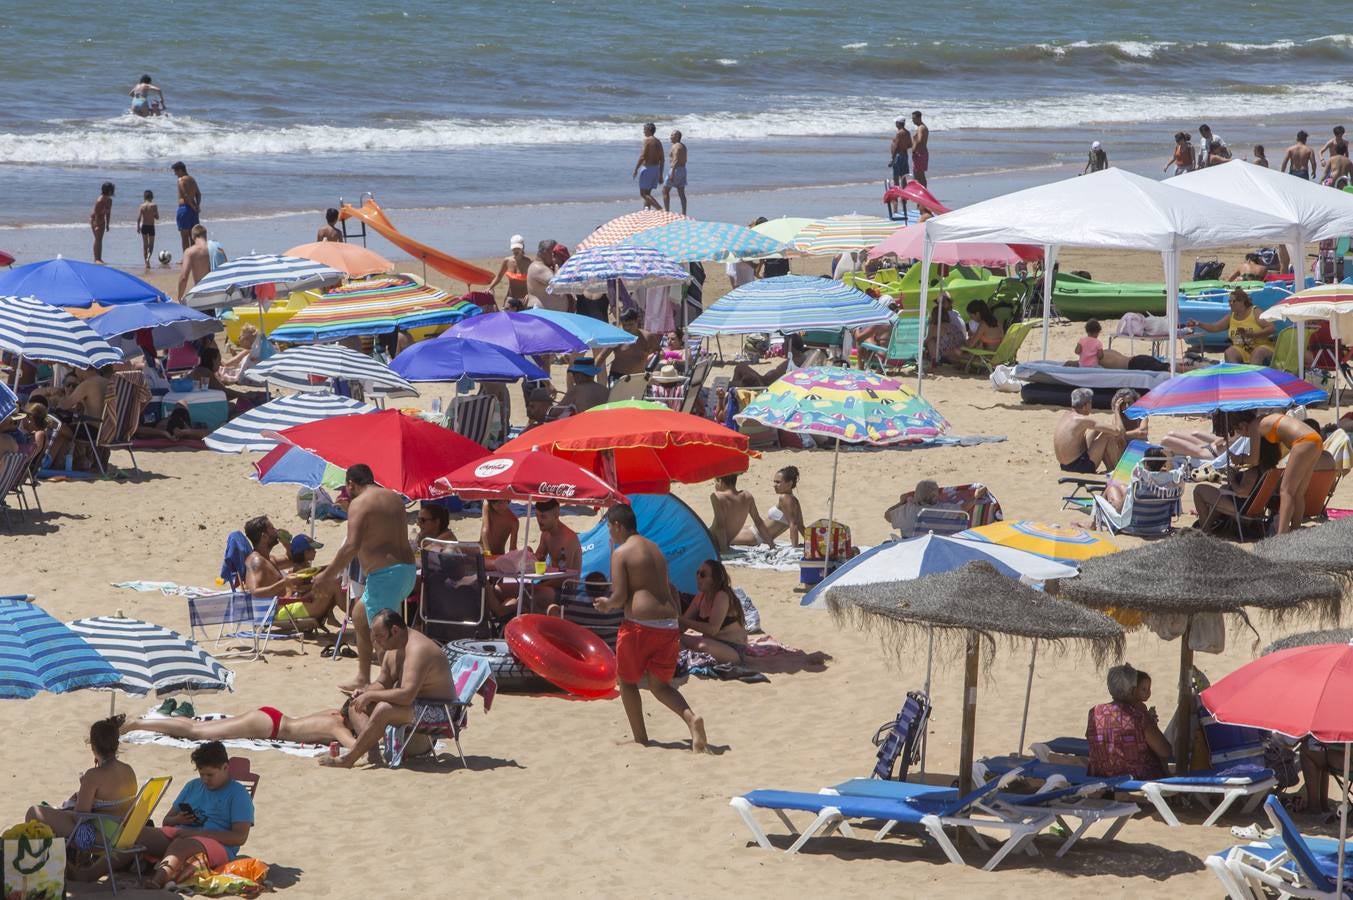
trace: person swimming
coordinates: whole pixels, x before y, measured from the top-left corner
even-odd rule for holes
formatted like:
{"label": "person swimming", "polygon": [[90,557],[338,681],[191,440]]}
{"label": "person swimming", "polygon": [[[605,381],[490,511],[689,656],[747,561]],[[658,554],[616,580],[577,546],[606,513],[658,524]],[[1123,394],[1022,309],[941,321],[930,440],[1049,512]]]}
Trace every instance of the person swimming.
{"label": "person swimming", "polygon": [[136,85],[129,92],[132,102],[130,112],[139,117],[146,117],[162,115],[167,111],[167,106],[161,89],[153,83],[150,74],[143,74]]}

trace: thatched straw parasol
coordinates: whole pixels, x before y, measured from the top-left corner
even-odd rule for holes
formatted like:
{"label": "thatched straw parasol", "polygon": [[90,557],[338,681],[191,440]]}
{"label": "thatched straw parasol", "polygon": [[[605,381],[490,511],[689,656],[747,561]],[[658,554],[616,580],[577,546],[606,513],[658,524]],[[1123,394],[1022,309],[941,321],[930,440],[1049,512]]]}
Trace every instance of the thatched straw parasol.
{"label": "thatched straw parasol", "polygon": [[[1194,614],[1216,612],[1244,613],[1245,608],[1263,609],[1278,620],[1290,614],[1313,615],[1326,622],[1336,617],[1342,595],[1341,588],[1330,576],[1260,557],[1234,545],[1188,529],[1173,537],[1122,552],[1085,561],[1079,578],[1056,583],[1057,595],[1091,607],[1188,616],[1188,623],[1181,638],[1181,661],[1177,721],[1192,729],[1192,651],[1188,643]],[[1175,749],[1178,771],[1189,771],[1192,736],[1190,731]]]}
{"label": "thatched straw parasol", "polygon": [[1302,528],[1257,542],[1251,547],[1255,554],[1271,561],[1290,564],[1327,573],[1340,578],[1346,587],[1353,581],[1353,518],[1332,521],[1309,528]]}
{"label": "thatched straw parasol", "polygon": [[978,561],[954,571],[896,583],[838,587],[828,598],[827,604],[838,621],[851,620],[866,630],[880,632],[900,657],[918,629],[964,639],[966,657],[961,749],[959,771],[961,793],[971,790],[971,784],[980,642],[986,638],[988,654],[992,654],[997,637],[1044,640],[1059,646],[1074,642],[1100,662],[1121,656],[1125,639],[1121,626],[1100,613],[1048,596],[1004,575],[988,563]]}
{"label": "thatched straw parasol", "polygon": [[1339,628],[1324,630],[1303,632],[1286,636],[1273,642],[1263,649],[1261,655],[1267,655],[1283,650],[1298,647],[1332,644],[1346,644],[1353,643],[1353,628]]}

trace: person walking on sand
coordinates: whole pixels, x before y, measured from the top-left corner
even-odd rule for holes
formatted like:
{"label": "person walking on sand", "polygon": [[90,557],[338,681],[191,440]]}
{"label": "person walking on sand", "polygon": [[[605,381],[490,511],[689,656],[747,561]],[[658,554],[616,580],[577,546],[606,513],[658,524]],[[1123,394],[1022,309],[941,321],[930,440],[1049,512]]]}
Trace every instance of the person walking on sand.
{"label": "person walking on sand", "polygon": [[181,259],[180,273],[176,298],[181,304],[186,293],[212,270],[210,245],[205,227],[199,224],[194,226],[190,234],[192,241],[191,245],[185,250]]}
{"label": "person walking on sand", "polygon": [[319,596],[337,593],[339,575],[346,571],[351,561],[357,558],[365,577],[365,589],[360,601],[353,604],[351,613],[358,635],[358,674],[339,688],[349,691],[369,685],[372,656],[371,622],[381,610],[399,611],[414,587],[416,576],[413,552],[407,537],[407,519],[404,503],[398,494],[375,484],[372,470],[366,464],[356,464],[346,470],[345,487],[350,497],[346,535],[333,560],[314,580],[313,593]]}
{"label": "person walking on sand", "polygon": [[677,190],[683,215],[687,214],[687,199],[685,190],[687,183],[687,148],[682,139],[681,131],[675,130],[670,134],[669,165],[669,174],[663,186],[663,210],[671,211],[670,198],[673,187]]}
{"label": "person walking on sand", "polygon": [[915,131],[912,141],[912,177],[923,186],[927,186],[927,175],[929,160],[928,144],[929,128],[922,120],[922,112],[918,110],[912,112],[911,116]]}
{"label": "person walking on sand", "polygon": [[1084,174],[1106,170],[1109,166],[1109,162],[1107,154],[1100,141],[1096,140],[1092,142],[1088,155],[1087,163],[1080,174]]}
{"label": "person walking on sand", "polygon": [[1287,149],[1280,170],[1308,181],[1316,171],[1315,154],[1307,144],[1309,134],[1304,130],[1299,130],[1296,135],[1296,142]]}
{"label": "person walking on sand", "polygon": [[662,205],[652,196],[652,192],[663,180],[664,151],[660,140],[655,137],[656,125],[650,121],[643,126],[643,140],[640,153],[631,178],[639,179],[639,193],[644,202],[644,209],[662,210]]}
{"label": "person walking on sand", "polygon": [[666,560],[657,545],[637,534],[637,520],[630,505],[616,505],[606,512],[609,534],[614,548],[611,558],[612,596],[596,598],[594,603],[599,612],[623,607],[624,615],[616,641],[616,658],[620,693],[635,743],[649,745],[639,688],[646,676],[650,693],[688,725],[694,753],[708,752],[703,720],[695,714],[679,691],[672,685],[680,646],[679,605],[671,594]]}
{"label": "person walking on sand", "polygon": [[98,264],[104,264],[102,257],[103,239],[110,227],[111,210],[115,189],[113,182],[104,182],[101,186],[100,194],[93,207],[90,217],[90,225],[93,236],[93,252],[94,262]]}
{"label": "person walking on sand", "polygon": [[193,228],[200,223],[201,192],[194,178],[188,174],[185,162],[179,161],[172,164],[171,169],[177,177],[177,194],[178,204],[176,212],[176,225],[181,237],[182,249],[186,251],[192,240],[191,233]]}
{"label": "person walking on sand", "polygon": [[525,253],[525,238],[519,234],[513,234],[510,240],[510,254],[502,259],[498,272],[489,286],[489,293],[493,292],[505,275],[507,279],[507,290],[505,300],[514,299],[525,300],[528,293],[527,278],[531,260]]}
{"label": "person walking on sand", "polygon": [[155,223],[158,219],[158,208],[154,200],[154,195],[150,189],[143,192],[143,203],[139,206],[136,223],[136,229],[141,238],[145,268],[149,271],[154,250],[155,236]]}

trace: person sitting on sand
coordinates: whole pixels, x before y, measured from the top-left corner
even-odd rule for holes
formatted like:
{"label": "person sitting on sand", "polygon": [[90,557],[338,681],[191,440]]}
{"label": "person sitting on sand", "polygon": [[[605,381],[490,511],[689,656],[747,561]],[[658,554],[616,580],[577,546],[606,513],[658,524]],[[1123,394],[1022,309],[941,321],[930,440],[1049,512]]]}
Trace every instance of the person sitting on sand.
{"label": "person sitting on sand", "polygon": [[1259,253],[1250,252],[1245,254],[1244,261],[1228,276],[1227,281],[1261,281],[1265,279],[1268,273],[1268,268]]}
{"label": "person sitting on sand", "polygon": [[[801,505],[794,492],[798,485],[800,474],[796,466],[787,466],[776,471],[772,480],[777,502],[766,510],[764,528],[773,540],[787,531],[791,546],[799,547],[803,545],[805,527]],[[737,544],[755,545],[758,536],[745,526],[733,542]]]}
{"label": "person sitting on sand", "polygon": [[1122,426],[1116,416],[1106,423],[1091,416],[1094,394],[1090,388],[1076,388],[1071,395],[1071,409],[1062,412],[1054,429],[1053,438],[1054,453],[1062,471],[1081,474],[1096,474],[1102,465],[1105,471],[1112,470],[1125,447]]}
{"label": "person sitting on sand", "polygon": [[250,740],[283,741],[306,744],[328,744],[335,741],[345,748],[352,747],[356,739],[339,709],[329,709],[298,717],[288,716],[276,708],[265,706],[235,716],[201,721],[196,719],[172,716],[147,717],[129,721],[122,725],[121,732],[146,731],[186,740],[201,741]]}
{"label": "person sitting on sand", "polygon": [[1094,706],[1088,713],[1086,735],[1089,746],[1088,774],[1094,777],[1128,776],[1139,780],[1168,776],[1167,763],[1173,751],[1160,730],[1155,709],[1145,706],[1151,695],[1151,678],[1125,663],[1109,669],[1106,683],[1112,702]]}
{"label": "person sitting on sand", "polygon": [[115,716],[92,723],[88,735],[88,744],[93,756],[94,765],[80,776],[78,790],[57,809],[44,803],[31,807],[25,814],[25,820],[37,820],[49,826],[57,837],[70,838],[75,834],[82,813],[98,813],[112,818],[88,820],[110,840],[138,793],[138,780],[132,767],[117,758],[119,747],[119,727],[123,721],[123,716]]}
{"label": "person sitting on sand", "polygon": [[242,327],[237,345],[238,351],[218,367],[217,375],[221,382],[228,384],[238,383],[246,370],[260,360],[262,352],[262,343],[259,339],[258,330],[252,323],[247,323]]}
{"label": "person sitting on sand", "polygon": [[[737,473],[715,478],[715,491],[710,496],[713,518],[709,528],[719,553],[727,553],[732,545],[740,542],[746,545],[755,545],[759,540],[769,547],[774,547],[775,543],[756,508],[756,501],[750,493],[737,488]],[[755,530],[749,533],[744,527],[749,517]]]}
{"label": "person sitting on sand", "polygon": [[697,568],[696,577],[699,591],[686,609],[679,617],[679,623],[684,630],[680,643],[682,648],[710,654],[720,663],[742,664],[748,640],[745,616],[741,603],[734,593],[726,567],[718,560],[708,559]]}
{"label": "person sitting on sand", "polygon": [[1128,442],[1136,440],[1145,441],[1149,440],[1149,417],[1145,416],[1139,419],[1133,419],[1127,415],[1127,410],[1135,404],[1140,398],[1138,392],[1130,388],[1123,388],[1114,393],[1110,403],[1111,412],[1117,416],[1123,431],[1123,441]]}
{"label": "person sitting on sand", "polygon": [[[320,757],[320,765],[350,768],[365,755],[374,754],[373,762],[379,759],[378,747],[388,726],[410,724],[414,719],[415,700],[446,701],[454,699],[449,662],[436,642],[419,632],[410,629],[400,614],[393,609],[381,608],[370,621],[370,636],[380,656],[380,670],[377,679],[367,686],[355,688],[348,706],[348,719],[356,733],[356,739],[340,757]],[[436,725],[441,706],[430,706],[424,721]]]}
{"label": "person sitting on sand", "polygon": [[969,336],[962,319],[952,308],[952,301],[947,292],[942,292],[936,305],[927,321],[927,330],[925,344],[927,360],[937,358],[955,365],[962,365],[964,361],[962,350],[966,344]]}
{"label": "person sitting on sand", "polygon": [[517,515],[511,510],[510,501],[503,499],[486,500],[481,514],[482,520],[480,542],[486,553],[496,556],[517,548],[519,527]]}

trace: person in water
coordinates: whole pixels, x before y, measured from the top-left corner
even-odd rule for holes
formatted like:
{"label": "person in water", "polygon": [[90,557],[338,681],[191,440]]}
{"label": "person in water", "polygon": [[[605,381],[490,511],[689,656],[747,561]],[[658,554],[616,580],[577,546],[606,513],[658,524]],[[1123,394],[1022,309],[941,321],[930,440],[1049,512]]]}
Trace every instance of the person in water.
{"label": "person in water", "polygon": [[143,74],[133,88],[129,91],[129,95],[132,99],[131,112],[134,116],[143,117],[158,116],[167,111],[167,106],[161,89],[153,83],[150,74]]}

